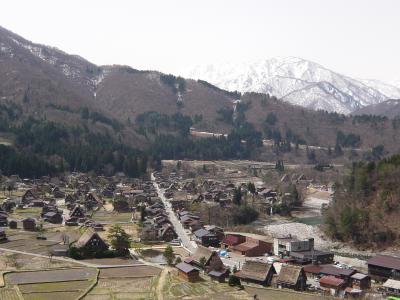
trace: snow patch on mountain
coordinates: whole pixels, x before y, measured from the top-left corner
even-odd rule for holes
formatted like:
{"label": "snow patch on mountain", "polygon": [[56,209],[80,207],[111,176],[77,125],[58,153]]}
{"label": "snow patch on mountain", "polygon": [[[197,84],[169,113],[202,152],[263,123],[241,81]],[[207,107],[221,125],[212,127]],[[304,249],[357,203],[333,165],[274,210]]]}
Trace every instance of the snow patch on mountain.
{"label": "snow patch on mountain", "polygon": [[314,62],[295,57],[285,57],[259,61],[200,66],[188,71],[184,75],[194,79],[203,79],[221,88],[233,91],[270,93],[283,100],[309,108],[347,113],[368,105],[379,103],[386,100],[388,96],[377,88],[366,83],[332,71]]}
{"label": "snow patch on mountain", "polygon": [[379,91],[384,94],[389,98],[391,98],[400,99],[400,84],[399,82],[396,86],[396,82],[390,83],[386,83],[379,80],[369,79],[363,79],[359,80],[361,81],[367,85]]}

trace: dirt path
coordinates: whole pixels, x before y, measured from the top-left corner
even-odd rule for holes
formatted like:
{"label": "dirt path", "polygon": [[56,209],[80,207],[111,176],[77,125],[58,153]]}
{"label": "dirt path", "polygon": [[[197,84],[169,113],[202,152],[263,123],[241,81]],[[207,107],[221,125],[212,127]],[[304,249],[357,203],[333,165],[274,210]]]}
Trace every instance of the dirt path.
{"label": "dirt path", "polygon": [[164,268],[160,274],[160,275],[156,289],[156,295],[158,300],[164,300],[163,289],[166,283],[166,281],[168,273],[168,269],[166,268]]}

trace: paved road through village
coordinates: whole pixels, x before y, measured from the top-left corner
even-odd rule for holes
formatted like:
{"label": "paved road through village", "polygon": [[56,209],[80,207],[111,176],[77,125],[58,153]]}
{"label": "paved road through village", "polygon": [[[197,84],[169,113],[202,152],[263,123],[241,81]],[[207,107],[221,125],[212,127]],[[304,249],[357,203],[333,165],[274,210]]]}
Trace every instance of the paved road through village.
{"label": "paved road through village", "polygon": [[156,189],[158,194],[164,205],[167,213],[172,224],[173,225],[178,236],[181,240],[182,241],[182,245],[186,248],[192,253],[194,253],[197,248],[197,244],[193,241],[191,241],[189,236],[185,231],[181,223],[178,219],[173,210],[172,209],[170,202],[168,201],[164,195],[164,189],[161,189],[157,183],[155,179],[154,174],[153,175],[152,173],[151,178]]}

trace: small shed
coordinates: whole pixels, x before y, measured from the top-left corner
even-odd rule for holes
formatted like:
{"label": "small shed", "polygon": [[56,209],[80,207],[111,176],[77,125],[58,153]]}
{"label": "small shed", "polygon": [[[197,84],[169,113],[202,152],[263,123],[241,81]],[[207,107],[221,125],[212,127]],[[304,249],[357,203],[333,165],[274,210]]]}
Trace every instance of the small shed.
{"label": "small shed", "polygon": [[191,265],[184,262],[177,264],[176,267],[178,270],[178,277],[182,277],[181,278],[190,282],[196,282],[200,280],[199,271],[199,270]]}
{"label": "small shed", "polygon": [[35,219],[31,218],[27,218],[22,221],[23,227],[24,230],[29,231],[35,231],[36,229],[36,223]]}

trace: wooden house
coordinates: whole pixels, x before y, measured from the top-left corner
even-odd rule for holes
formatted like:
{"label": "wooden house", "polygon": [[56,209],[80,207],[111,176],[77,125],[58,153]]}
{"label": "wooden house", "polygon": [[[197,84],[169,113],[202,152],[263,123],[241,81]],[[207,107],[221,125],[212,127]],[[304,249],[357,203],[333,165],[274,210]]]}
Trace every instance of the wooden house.
{"label": "wooden house", "polygon": [[246,237],[242,235],[236,234],[227,234],[221,243],[221,248],[224,249],[229,249],[234,246],[238,245],[245,242],[246,241]]}
{"label": "wooden house", "polygon": [[231,247],[230,249],[235,252],[243,255],[249,257],[261,256],[267,253],[271,253],[272,251],[272,243],[270,243],[254,238],[246,236],[246,238],[245,242]]}
{"label": "wooden house", "polygon": [[13,220],[12,219],[9,223],[9,228],[12,229],[16,229],[18,228],[18,224],[17,221]]}
{"label": "wooden house", "polygon": [[306,288],[307,277],[302,267],[291,265],[283,265],[279,273],[276,284],[280,288],[287,288],[297,290],[305,290]]}
{"label": "wooden house", "polygon": [[385,291],[386,296],[389,296],[400,297],[400,281],[398,280],[388,279],[383,285],[383,287]]}
{"label": "wooden house", "polygon": [[30,189],[26,191],[25,192],[22,196],[21,200],[23,204],[28,204],[32,202],[33,200],[37,200],[38,198],[34,193],[32,189]]}
{"label": "wooden house", "polygon": [[184,262],[182,262],[174,266],[177,268],[178,272],[178,277],[179,277],[190,282],[196,282],[200,280],[199,271],[199,270],[191,265]]}
{"label": "wooden house", "polygon": [[7,241],[7,237],[5,231],[2,229],[0,229],[0,243],[3,242]]}
{"label": "wooden house", "polygon": [[380,280],[391,279],[400,279],[400,257],[397,257],[385,255],[378,255],[371,258],[367,261],[368,269],[368,273],[372,279]]}
{"label": "wooden house", "polygon": [[324,276],[319,279],[320,286],[323,290],[324,289],[327,294],[335,297],[340,295],[344,293],[344,290],[346,283],[344,280],[333,276]]}
{"label": "wooden house", "polygon": [[36,229],[36,223],[35,219],[31,218],[27,218],[23,220],[22,219],[23,228],[24,230],[29,231],[35,231]]}
{"label": "wooden house", "polygon": [[168,242],[169,242],[177,238],[177,235],[172,225],[168,224],[165,224],[159,229],[158,234],[158,238],[163,241]]}
{"label": "wooden house", "polygon": [[85,248],[90,252],[97,252],[106,250],[109,248],[107,244],[104,241],[98,234],[98,233],[91,228],[90,228],[86,230],[75,244],[75,247],[80,248]]}
{"label": "wooden house", "polygon": [[7,213],[2,213],[4,212],[0,213],[0,227],[7,227],[8,225],[8,217]]}
{"label": "wooden house", "polygon": [[193,232],[195,239],[196,242],[206,247],[212,246],[214,247],[218,247],[220,243],[220,241],[217,235],[203,228],[201,228]]}
{"label": "wooden house", "polygon": [[243,266],[241,270],[234,274],[237,277],[241,279],[239,280],[246,282],[253,283],[265,286],[270,286],[274,274],[276,274],[276,270],[272,264],[256,261],[246,261]]}
{"label": "wooden house", "polygon": [[360,273],[356,273],[351,276],[351,282],[352,288],[357,289],[363,290],[368,289],[371,287],[371,279],[368,275]]}
{"label": "wooden house", "polygon": [[63,220],[62,214],[59,212],[50,211],[46,213],[43,216],[44,221],[54,224],[61,224]]}

